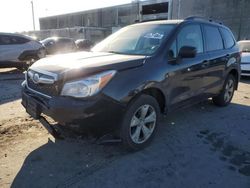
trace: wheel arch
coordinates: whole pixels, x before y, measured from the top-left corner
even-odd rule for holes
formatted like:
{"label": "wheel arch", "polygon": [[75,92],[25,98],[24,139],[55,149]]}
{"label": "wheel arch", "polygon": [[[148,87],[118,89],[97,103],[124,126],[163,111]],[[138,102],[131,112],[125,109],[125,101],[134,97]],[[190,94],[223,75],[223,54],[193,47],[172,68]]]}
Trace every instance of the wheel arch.
{"label": "wheel arch", "polygon": [[237,91],[238,87],[239,78],[239,74],[237,70],[238,69],[231,69],[228,74],[229,76],[230,74],[234,76],[236,80],[236,84],[235,88]]}
{"label": "wheel arch", "polygon": [[135,99],[139,97],[144,94],[144,95],[148,95],[153,97],[154,98],[155,98],[159,105],[161,113],[165,113],[166,111],[166,101],[165,96],[162,90],[158,88],[152,87],[154,88],[147,88],[141,91],[134,96],[129,103],[130,103]]}

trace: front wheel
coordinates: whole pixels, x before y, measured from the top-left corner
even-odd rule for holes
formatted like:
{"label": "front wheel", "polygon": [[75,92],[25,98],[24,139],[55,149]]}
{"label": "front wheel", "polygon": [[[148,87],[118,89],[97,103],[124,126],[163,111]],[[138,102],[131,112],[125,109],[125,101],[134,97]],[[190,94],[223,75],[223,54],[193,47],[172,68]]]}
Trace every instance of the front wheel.
{"label": "front wheel", "polygon": [[227,106],[231,101],[233,97],[236,86],[236,80],[234,76],[230,74],[226,80],[222,91],[221,92],[218,96],[212,98],[213,101],[215,105],[220,106]]}
{"label": "front wheel", "polygon": [[137,150],[141,149],[145,147],[149,144],[153,137],[156,131],[160,114],[160,111],[158,103],[155,98],[152,97],[148,95],[142,95],[134,101],[133,102],[128,108],[123,120],[120,131],[120,135],[124,145],[126,147],[131,150]]}

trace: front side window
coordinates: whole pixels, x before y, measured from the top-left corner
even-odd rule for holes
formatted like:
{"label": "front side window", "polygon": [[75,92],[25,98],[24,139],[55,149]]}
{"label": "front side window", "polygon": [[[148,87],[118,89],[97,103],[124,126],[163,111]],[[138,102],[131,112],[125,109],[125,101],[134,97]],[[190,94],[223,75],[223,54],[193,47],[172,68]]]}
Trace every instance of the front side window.
{"label": "front side window", "polygon": [[130,26],[124,28],[113,34],[95,46],[91,51],[98,52],[106,52],[123,54],[136,55],[150,55],[154,53],[161,45],[163,41],[167,38],[169,34],[175,26],[175,25],[166,24],[166,25],[147,24],[138,25]]}
{"label": "front side window", "polygon": [[221,50],[224,48],[223,45],[223,41],[220,33],[218,28],[213,26],[206,26],[208,25],[204,26],[205,33],[205,37],[206,41],[207,49],[208,52],[212,51]]}
{"label": "front side window", "polygon": [[185,26],[180,32],[177,37],[177,44],[178,52],[184,46],[189,46],[194,47],[197,49],[197,53],[201,53],[204,52],[203,46],[203,42],[202,33],[200,25],[188,25],[190,26]]}
{"label": "front side window", "polygon": [[30,40],[26,38],[17,36],[14,36],[10,39],[12,39],[12,44],[23,44],[29,42]]}

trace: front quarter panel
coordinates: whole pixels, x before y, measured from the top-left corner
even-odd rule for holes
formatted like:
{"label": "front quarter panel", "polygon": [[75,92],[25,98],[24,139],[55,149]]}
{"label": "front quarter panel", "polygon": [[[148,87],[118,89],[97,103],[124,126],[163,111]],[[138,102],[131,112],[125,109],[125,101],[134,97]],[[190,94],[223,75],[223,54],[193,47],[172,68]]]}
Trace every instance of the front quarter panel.
{"label": "front quarter panel", "polygon": [[147,59],[145,63],[142,66],[131,69],[128,69],[123,71],[119,71],[106,87],[104,88],[103,93],[108,96],[112,98],[118,102],[123,104],[126,105],[137,95],[141,93],[143,90],[151,88],[156,88],[160,90],[164,93],[163,85],[163,82],[165,75],[166,70],[159,61],[160,60],[152,59]]}

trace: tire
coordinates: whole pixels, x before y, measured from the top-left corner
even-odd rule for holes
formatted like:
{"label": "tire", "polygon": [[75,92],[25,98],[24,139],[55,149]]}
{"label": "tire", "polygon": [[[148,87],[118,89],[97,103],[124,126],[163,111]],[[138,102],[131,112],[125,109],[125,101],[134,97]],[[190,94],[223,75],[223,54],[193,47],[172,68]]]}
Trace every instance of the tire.
{"label": "tire", "polygon": [[218,106],[223,106],[221,107],[229,105],[233,97],[236,86],[236,81],[235,77],[231,74],[230,73],[226,80],[224,84],[223,89],[219,95],[217,96],[212,98],[214,104]]}
{"label": "tire", "polygon": [[146,147],[152,140],[154,136],[158,126],[158,122],[160,118],[160,110],[159,105],[155,98],[152,97],[148,95],[141,95],[132,102],[129,106],[126,112],[121,125],[120,132],[120,136],[122,140],[124,146],[131,151],[134,151],[142,149]]}

